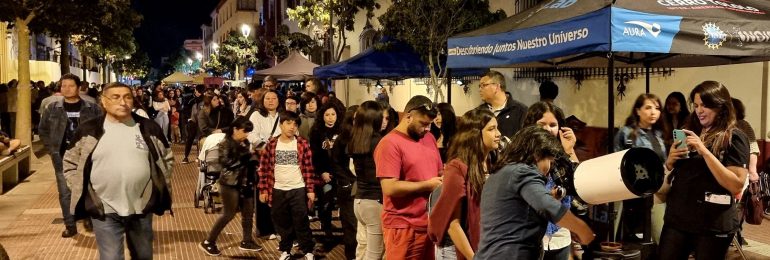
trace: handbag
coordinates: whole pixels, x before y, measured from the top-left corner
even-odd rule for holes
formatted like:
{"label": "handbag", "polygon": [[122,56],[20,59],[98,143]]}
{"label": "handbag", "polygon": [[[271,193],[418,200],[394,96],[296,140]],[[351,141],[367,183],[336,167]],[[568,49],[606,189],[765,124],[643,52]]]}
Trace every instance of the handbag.
{"label": "handbag", "polygon": [[746,200],[743,212],[744,213],[745,221],[746,223],[754,225],[761,225],[763,218],[763,211],[764,213],[763,205],[761,197],[759,183],[757,182],[753,182],[749,184],[748,193],[748,197],[744,198]]}

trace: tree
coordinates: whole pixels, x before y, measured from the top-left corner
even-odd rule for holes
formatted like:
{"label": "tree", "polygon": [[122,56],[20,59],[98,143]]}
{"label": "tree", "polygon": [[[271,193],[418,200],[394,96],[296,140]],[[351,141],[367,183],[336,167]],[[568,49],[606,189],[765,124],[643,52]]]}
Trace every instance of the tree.
{"label": "tree", "polygon": [[223,41],[218,50],[218,54],[217,61],[228,71],[235,71],[236,65],[242,70],[247,67],[258,67],[260,61],[256,55],[258,50],[256,42],[248,39],[238,32],[232,31],[228,33],[227,38]]}
{"label": "tree", "polygon": [[[0,21],[12,23],[18,36],[17,40],[18,52],[18,76],[19,80],[17,102],[21,104],[31,104],[30,87],[30,70],[29,66],[30,48],[30,34],[32,30],[36,31],[45,29],[50,33],[58,33],[62,31],[71,35],[80,34],[86,35],[88,39],[95,37],[103,42],[124,40],[127,38],[109,38],[109,35],[118,35],[122,28],[109,22],[117,20],[124,21],[123,17],[130,13],[130,8],[117,8],[130,6],[130,2],[126,0],[15,0],[13,1],[0,1]],[[19,106],[17,109],[15,138],[21,139],[22,144],[31,145],[31,106]],[[95,16],[100,23],[92,23]],[[62,45],[63,55],[67,45]],[[132,21],[139,23],[137,19],[125,19]],[[65,58],[61,64],[69,64]],[[96,35],[90,34],[95,31],[101,32]],[[65,43],[71,38],[63,37]],[[137,14],[131,18],[137,18]],[[68,71],[68,65],[64,71]]]}
{"label": "tree", "polygon": [[281,25],[277,36],[271,40],[268,49],[267,54],[279,61],[284,59],[293,51],[299,51],[306,55],[310,54],[316,46],[316,42],[309,36],[305,34],[296,32],[292,33],[289,33],[289,28],[285,25]]}
{"label": "tree", "polygon": [[[342,55],[347,44],[347,37],[345,31],[354,31],[355,17],[360,10],[366,10],[366,16],[368,20],[374,16],[373,10],[381,8],[377,0],[305,0],[302,4],[292,9],[290,8],[286,10],[289,19],[297,22],[299,28],[304,30],[311,28],[315,30],[322,30],[324,37],[325,47],[332,51],[333,55],[332,58],[333,62],[338,62]],[[336,43],[333,41],[336,37]]]}
{"label": "tree", "polygon": [[203,68],[206,72],[212,74],[212,75],[217,77],[222,76],[228,72],[228,68],[222,63],[220,62],[219,57],[216,53],[212,53],[206,63],[204,63]]}
{"label": "tree", "polygon": [[127,58],[129,59],[122,59],[114,62],[113,65],[116,69],[116,73],[123,76],[128,76],[132,77],[136,79],[144,79],[147,75],[150,69],[150,61],[148,55],[144,52],[137,52]]}
{"label": "tree", "polygon": [[444,95],[441,89],[443,79],[446,75],[446,70],[441,61],[446,58],[447,39],[453,35],[463,32],[476,29],[488,24],[496,22],[506,17],[505,11],[500,10],[490,13],[488,0],[398,0],[378,19],[383,27],[383,34],[388,35],[405,42],[413,47],[427,65],[431,76],[427,84],[435,89],[434,100],[444,99]]}

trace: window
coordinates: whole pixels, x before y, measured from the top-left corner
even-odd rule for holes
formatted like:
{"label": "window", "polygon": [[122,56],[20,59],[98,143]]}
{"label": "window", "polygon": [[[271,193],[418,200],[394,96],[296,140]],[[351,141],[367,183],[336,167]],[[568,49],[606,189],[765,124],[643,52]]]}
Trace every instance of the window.
{"label": "window", "polygon": [[238,0],[237,5],[238,3],[237,9],[240,10],[256,11],[257,9],[257,1],[255,0]]}

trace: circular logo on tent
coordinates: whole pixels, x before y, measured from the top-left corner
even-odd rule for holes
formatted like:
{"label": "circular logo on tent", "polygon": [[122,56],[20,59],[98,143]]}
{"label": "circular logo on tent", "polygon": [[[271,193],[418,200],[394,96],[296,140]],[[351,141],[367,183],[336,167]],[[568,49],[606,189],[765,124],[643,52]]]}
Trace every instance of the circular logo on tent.
{"label": "circular logo on tent", "polygon": [[715,50],[719,48],[726,39],[727,37],[726,33],[724,32],[717,26],[713,23],[705,23],[702,27],[704,34],[704,44],[709,48]]}

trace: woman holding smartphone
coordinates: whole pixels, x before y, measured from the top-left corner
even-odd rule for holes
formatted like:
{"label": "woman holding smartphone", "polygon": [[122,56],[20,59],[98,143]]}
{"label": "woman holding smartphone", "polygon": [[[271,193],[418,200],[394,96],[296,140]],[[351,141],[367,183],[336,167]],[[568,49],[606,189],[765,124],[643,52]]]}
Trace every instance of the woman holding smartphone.
{"label": "woman holding smartphone", "polygon": [[695,259],[724,259],[728,248],[739,225],[734,194],[741,192],[747,173],[749,146],[746,135],[736,128],[736,117],[729,92],[725,86],[715,81],[705,81],[694,88],[690,94],[693,110],[686,126],[684,143],[687,147],[679,147],[681,141],[675,140],[671,147],[665,165],[667,175],[665,183],[672,185],[667,194],[665,220],[660,243],[660,259],[687,259],[690,253],[695,251]]}

